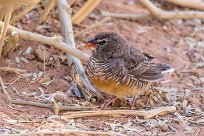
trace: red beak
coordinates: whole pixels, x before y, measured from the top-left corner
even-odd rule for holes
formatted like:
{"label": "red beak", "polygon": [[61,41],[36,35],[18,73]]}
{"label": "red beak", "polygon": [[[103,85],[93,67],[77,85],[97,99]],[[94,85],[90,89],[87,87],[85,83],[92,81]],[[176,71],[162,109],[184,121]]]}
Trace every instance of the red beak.
{"label": "red beak", "polygon": [[95,45],[91,43],[86,43],[85,46],[92,47],[92,48],[96,48],[96,45]]}

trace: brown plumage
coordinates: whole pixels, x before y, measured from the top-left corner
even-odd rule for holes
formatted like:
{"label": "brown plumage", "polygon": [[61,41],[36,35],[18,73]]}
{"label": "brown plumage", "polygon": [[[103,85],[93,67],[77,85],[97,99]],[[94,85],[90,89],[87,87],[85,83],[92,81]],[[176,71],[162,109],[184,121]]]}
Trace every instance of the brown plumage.
{"label": "brown plumage", "polygon": [[86,72],[90,81],[99,89],[104,92],[111,95],[115,96],[119,98],[124,98],[137,96],[141,94],[142,92],[150,87],[151,83],[159,80],[163,78],[163,73],[167,70],[171,69],[171,67],[165,64],[159,64],[152,62],[153,58],[150,54],[143,53],[135,48],[129,46],[127,41],[122,37],[118,34],[113,32],[101,32],[86,44],[93,47],[97,47],[93,50],[92,55],[89,60],[86,68]]}

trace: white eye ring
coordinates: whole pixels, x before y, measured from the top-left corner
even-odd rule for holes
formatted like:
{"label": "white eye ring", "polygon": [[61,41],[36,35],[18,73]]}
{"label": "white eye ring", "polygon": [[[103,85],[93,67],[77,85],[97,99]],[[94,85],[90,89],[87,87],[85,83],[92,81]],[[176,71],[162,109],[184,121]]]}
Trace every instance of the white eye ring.
{"label": "white eye ring", "polygon": [[106,39],[101,39],[97,40],[98,43],[102,43],[104,44],[108,41]]}

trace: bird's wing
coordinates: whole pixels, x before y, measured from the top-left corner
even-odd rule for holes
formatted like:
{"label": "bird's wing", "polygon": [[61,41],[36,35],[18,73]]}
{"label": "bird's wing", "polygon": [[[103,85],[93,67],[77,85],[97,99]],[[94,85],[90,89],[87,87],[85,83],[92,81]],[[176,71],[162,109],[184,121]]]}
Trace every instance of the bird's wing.
{"label": "bird's wing", "polygon": [[143,81],[147,81],[151,82],[156,81],[162,78],[163,76],[161,72],[161,70],[157,64],[156,64],[152,61],[153,57],[148,54],[142,52],[136,49],[131,47],[130,56],[127,60],[124,61],[126,70],[127,70],[129,75],[139,80]]}

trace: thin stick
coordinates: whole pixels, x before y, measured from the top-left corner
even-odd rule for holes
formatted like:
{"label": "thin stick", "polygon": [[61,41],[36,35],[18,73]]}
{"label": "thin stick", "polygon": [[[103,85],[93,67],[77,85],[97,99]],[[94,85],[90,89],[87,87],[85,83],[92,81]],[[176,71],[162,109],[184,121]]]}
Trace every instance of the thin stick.
{"label": "thin stick", "polygon": [[204,16],[204,12],[196,11],[164,11],[156,7],[153,3],[148,0],[140,0],[140,1],[149,11],[153,16],[158,18],[165,19],[174,19],[178,18],[187,19],[198,18],[202,18],[203,20]]}
{"label": "thin stick", "polygon": [[28,71],[16,68],[8,67],[0,67],[0,71],[3,71],[13,73],[21,75],[19,74],[24,74]]}
{"label": "thin stick", "polygon": [[40,0],[14,0],[16,1],[12,0],[0,0],[0,3],[1,5],[12,4],[15,6],[19,6],[29,4],[34,4]]}
{"label": "thin stick", "polygon": [[46,60],[45,59],[46,51],[44,49],[44,56],[43,65],[44,77],[46,76]]}
{"label": "thin stick", "polygon": [[5,21],[1,31],[0,40],[0,57],[1,59],[3,45],[4,41],[7,31],[9,24],[9,23],[13,9],[13,4],[9,4],[7,8],[6,16],[5,17]]}
{"label": "thin stick", "polygon": [[0,15],[0,20],[1,20],[3,16],[1,15],[4,15],[6,13],[5,10],[6,9],[8,8],[8,5],[12,5],[13,6],[13,10],[17,7],[19,8],[20,7],[27,4],[28,5],[30,6],[27,7],[21,12],[17,15],[12,18],[10,22],[12,24],[14,23],[20,18],[29,12],[40,0],[14,0],[16,1],[12,0],[0,0],[0,5],[1,5],[0,9],[0,13],[4,12],[3,13],[3,14]]}
{"label": "thin stick", "polygon": [[152,15],[158,17],[160,13],[160,9],[153,5],[153,3],[148,0],[140,0],[141,3],[149,10]]}
{"label": "thin stick", "polygon": [[[64,38],[67,47],[69,45],[76,49],[74,38],[72,25],[71,18],[71,10],[69,5],[68,5],[66,0],[57,0],[57,7],[59,12],[59,16],[61,24],[61,32]],[[85,71],[84,73],[83,67],[79,59],[75,57],[68,54],[67,53],[68,62],[70,67],[73,63],[74,65],[76,69],[75,69],[79,78],[82,81],[76,81],[79,86],[81,84],[78,82],[82,82],[84,86],[85,86],[85,91],[86,89],[90,92],[91,92],[99,98],[97,99],[102,99],[102,97],[99,92],[97,92],[93,86],[92,86],[90,82],[86,76]],[[84,97],[88,99],[85,100],[91,101],[89,100],[94,96],[90,96],[88,97]],[[80,89],[84,89],[84,88],[80,88]]]}
{"label": "thin stick", "polygon": [[[15,27],[9,26],[8,28],[8,32],[16,32],[16,33],[19,37],[24,39],[31,40],[38,42],[40,42],[46,44],[51,45],[59,49],[76,57],[85,62],[89,59],[90,56],[88,54],[84,53],[81,51],[72,47],[61,41],[56,36],[54,37],[49,37],[37,34],[27,31],[22,30]],[[0,29],[3,25],[3,22],[0,21]]]}
{"label": "thin stick", "polygon": [[[42,130],[41,131],[35,132],[26,133],[16,134],[6,134],[6,136],[27,136],[31,135],[29,136],[34,135],[44,135],[42,134],[47,135],[74,135],[72,134],[81,135],[99,135],[103,136],[107,135],[114,136],[124,136],[123,134],[111,132],[94,131],[90,131],[78,130],[60,130],[62,131],[58,130],[60,131],[55,130],[57,131]],[[4,134],[0,134],[0,136],[5,136]]]}
{"label": "thin stick", "polygon": [[9,100],[10,102],[11,98],[8,92],[7,91],[3,81],[1,77],[1,74],[0,76],[0,84],[2,88],[4,94],[5,94],[8,102]]}
{"label": "thin stick", "polygon": [[[20,100],[11,100],[10,102],[14,104],[23,105],[34,106],[43,108],[47,108],[53,110],[54,106],[53,108],[53,104],[48,104],[37,102],[30,101]],[[59,111],[78,111],[95,109],[94,107],[86,106],[67,106],[61,105],[63,106],[58,105],[59,107]]]}
{"label": "thin stick", "polygon": [[[35,7],[37,3],[33,5],[34,4],[32,4],[27,7],[22,11],[18,14],[13,17],[12,18],[10,22],[10,24],[13,24],[18,20],[25,15]],[[38,1],[39,1],[40,0],[38,0]]]}
{"label": "thin stick", "polygon": [[73,16],[72,20],[74,24],[79,24],[86,18],[88,14],[92,12],[101,1],[102,0],[88,0],[82,8]]}
{"label": "thin stick", "polygon": [[52,104],[48,104],[36,102],[31,101],[17,100],[11,100],[11,103],[21,105],[26,105],[39,107],[44,108],[52,109]]}
{"label": "thin stick", "polygon": [[13,51],[17,46],[18,45],[19,37],[14,31],[13,33],[11,33],[8,40],[6,44],[3,48],[2,55],[4,56],[8,55],[8,53]]}
{"label": "thin stick", "polygon": [[71,8],[71,6],[77,1],[75,0],[68,0],[68,2]]}
{"label": "thin stick", "polygon": [[150,17],[150,14],[148,13],[135,14],[125,13],[114,13],[106,12],[102,12],[102,16],[105,17],[111,17],[115,18],[126,19],[137,20],[142,18],[146,18]]}
{"label": "thin stick", "polygon": [[170,3],[171,3],[184,7],[191,8],[199,10],[204,10],[204,2],[200,0],[164,0],[162,1],[166,1]]}
{"label": "thin stick", "polygon": [[47,3],[45,8],[42,14],[39,19],[38,23],[42,23],[48,15],[51,9],[53,9],[56,3],[55,4],[55,0],[47,0]]}
{"label": "thin stick", "polygon": [[2,51],[3,49],[2,54],[3,57],[7,55],[12,48],[13,38],[13,37],[10,33],[8,40],[6,44],[3,48]]}
{"label": "thin stick", "polygon": [[97,116],[101,116],[106,115],[104,116],[119,115],[130,115],[141,116],[145,118],[143,119],[148,119],[154,117],[158,115],[163,115],[168,113],[172,113],[176,111],[176,107],[174,106],[169,106],[165,107],[161,107],[157,109],[153,109],[148,111],[144,111],[130,110],[104,110],[92,111],[88,111],[72,112],[68,112],[64,113],[63,117],[64,115],[67,118],[79,118],[84,117]]}
{"label": "thin stick", "polygon": [[98,22],[93,24],[94,25],[89,26],[88,28],[84,29],[76,34],[75,33],[75,37],[78,37],[84,34],[84,33],[94,29],[95,28],[100,26],[104,23],[110,20],[110,17],[106,17],[104,18]]}
{"label": "thin stick", "polygon": [[0,21],[3,21],[3,19],[6,13],[6,8],[7,8],[4,4],[3,6],[0,2]]}
{"label": "thin stick", "polygon": [[174,11],[170,12],[172,11],[167,12],[169,11],[161,11],[161,13],[158,17],[158,18],[167,19],[190,19],[197,18],[204,19],[204,12],[196,11],[178,11],[172,12]]}

